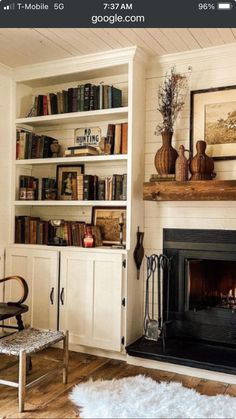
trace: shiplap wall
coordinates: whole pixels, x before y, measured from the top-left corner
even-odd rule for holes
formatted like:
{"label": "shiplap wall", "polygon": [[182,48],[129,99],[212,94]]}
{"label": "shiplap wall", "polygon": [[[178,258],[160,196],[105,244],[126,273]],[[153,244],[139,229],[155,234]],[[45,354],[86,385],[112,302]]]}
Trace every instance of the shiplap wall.
{"label": "shiplap wall", "polygon": [[[145,180],[148,181],[151,174],[156,172],[154,165],[154,157],[157,150],[161,145],[161,137],[154,135],[155,128],[160,118],[160,114],[157,110],[157,89],[167,71],[172,65],[176,66],[177,71],[188,73],[188,66],[192,67],[190,82],[190,90],[194,90],[231,85],[236,85],[236,46],[232,44],[227,46],[170,55],[156,58],[151,62],[147,71],[146,82],[146,116],[145,161]],[[161,203],[151,202],[145,202],[145,250],[147,254],[162,252],[163,228],[236,229],[236,202],[206,202],[165,202]],[[175,126],[173,144],[178,150],[179,144],[184,144],[187,149],[189,148],[190,95],[188,94],[184,108]],[[215,163],[215,170],[217,174],[217,179],[236,179],[236,160]],[[236,100],[236,94],[232,100]]]}

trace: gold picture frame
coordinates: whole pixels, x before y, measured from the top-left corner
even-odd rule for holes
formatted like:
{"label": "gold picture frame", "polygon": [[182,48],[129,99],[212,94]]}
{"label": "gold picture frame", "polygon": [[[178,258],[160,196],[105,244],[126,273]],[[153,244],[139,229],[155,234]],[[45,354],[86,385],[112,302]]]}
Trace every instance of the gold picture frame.
{"label": "gold picture frame", "polygon": [[123,232],[123,243],[125,246],[126,238],[126,207],[93,207],[92,214],[92,224],[96,226],[96,225],[100,227],[102,235],[102,242],[104,246],[120,245],[119,236],[120,238],[119,227],[119,221],[122,216],[124,221]]}

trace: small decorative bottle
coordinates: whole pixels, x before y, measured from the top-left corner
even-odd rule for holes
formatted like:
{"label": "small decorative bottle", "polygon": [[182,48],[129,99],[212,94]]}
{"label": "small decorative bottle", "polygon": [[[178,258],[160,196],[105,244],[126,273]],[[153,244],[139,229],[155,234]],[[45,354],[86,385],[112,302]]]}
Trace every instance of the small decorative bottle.
{"label": "small decorative bottle", "polygon": [[185,151],[189,151],[190,150],[185,150],[185,147],[182,145],[180,145],[179,150],[179,155],[176,161],[175,168],[175,180],[178,181],[182,182],[183,181],[187,181],[188,179],[189,162],[187,158],[185,156]]}
{"label": "small decorative bottle", "polygon": [[84,237],[83,240],[83,245],[85,248],[89,248],[94,247],[94,237],[92,233],[92,227],[90,226],[86,226],[85,231]]}

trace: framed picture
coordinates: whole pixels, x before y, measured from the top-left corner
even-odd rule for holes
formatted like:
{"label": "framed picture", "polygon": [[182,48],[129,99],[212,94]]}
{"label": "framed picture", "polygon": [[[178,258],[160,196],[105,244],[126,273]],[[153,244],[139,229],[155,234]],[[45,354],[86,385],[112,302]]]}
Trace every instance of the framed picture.
{"label": "framed picture", "polygon": [[124,222],[123,231],[123,244],[125,244],[126,234],[126,208],[122,207],[116,208],[118,207],[93,207],[92,216],[92,224],[100,227],[101,232],[102,236],[102,245],[119,245],[120,242],[119,237],[119,222],[122,216]]}
{"label": "framed picture", "polygon": [[78,195],[77,194],[77,179],[78,175],[84,173],[84,166],[82,165],[58,165],[57,168],[57,199],[60,200],[76,200]]}
{"label": "framed picture", "polygon": [[194,156],[196,152],[196,142],[203,139],[207,142],[207,154],[217,160],[227,160],[236,158],[236,86],[228,86],[224,87],[193,91],[191,93],[190,131],[190,149]]}

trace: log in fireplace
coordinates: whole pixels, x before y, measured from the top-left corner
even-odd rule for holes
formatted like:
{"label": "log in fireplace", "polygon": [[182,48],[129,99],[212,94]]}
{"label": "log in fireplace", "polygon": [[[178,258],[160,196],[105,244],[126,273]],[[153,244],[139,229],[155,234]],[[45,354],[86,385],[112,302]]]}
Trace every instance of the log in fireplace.
{"label": "log in fireplace", "polygon": [[[164,352],[161,342],[148,341],[142,337],[127,348],[127,352],[131,355],[192,366],[229,373],[236,373],[236,231],[222,230],[197,230],[175,229],[163,229],[163,252],[168,258],[172,258],[169,291],[169,321],[167,327],[166,349]],[[163,293],[164,320],[166,316],[167,284],[164,277]]]}

